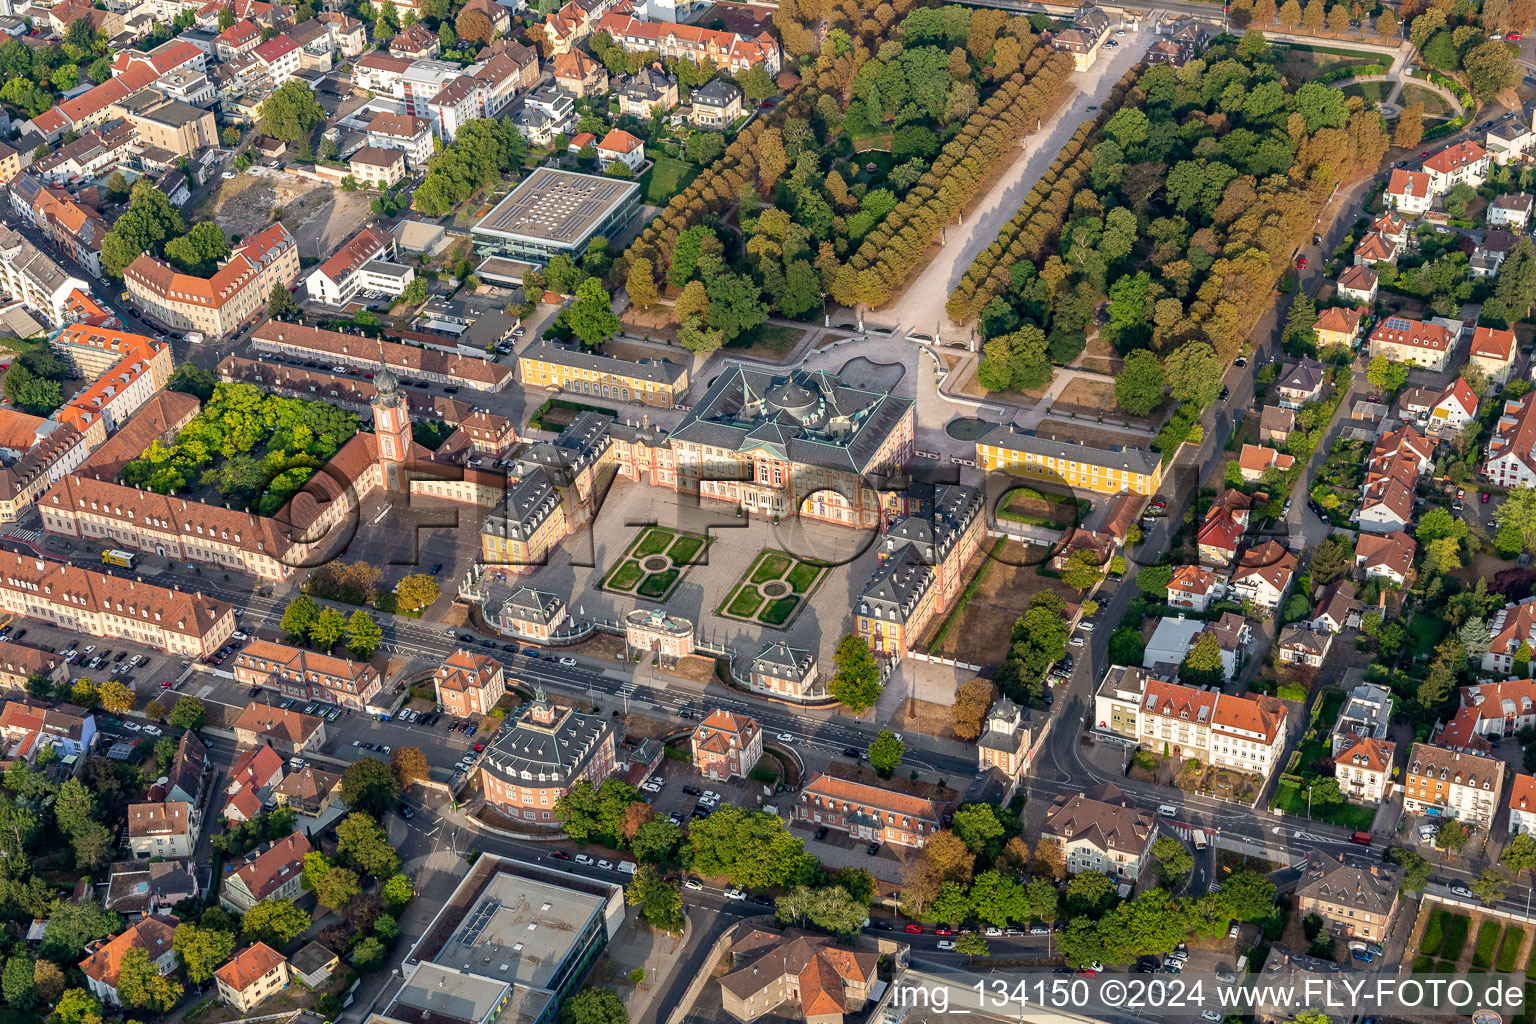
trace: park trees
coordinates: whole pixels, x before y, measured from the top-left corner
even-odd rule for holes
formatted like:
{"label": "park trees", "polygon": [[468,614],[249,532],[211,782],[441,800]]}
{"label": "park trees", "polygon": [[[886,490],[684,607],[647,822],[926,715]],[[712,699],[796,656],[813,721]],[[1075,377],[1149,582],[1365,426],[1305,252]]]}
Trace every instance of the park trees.
{"label": "park trees", "polygon": [[1124,411],[1134,416],[1144,416],[1156,409],[1163,401],[1166,382],[1162,366],[1151,351],[1141,349],[1132,352],[1126,357],[1120,373],[1115,379],[1115,394],[1117,402]]}

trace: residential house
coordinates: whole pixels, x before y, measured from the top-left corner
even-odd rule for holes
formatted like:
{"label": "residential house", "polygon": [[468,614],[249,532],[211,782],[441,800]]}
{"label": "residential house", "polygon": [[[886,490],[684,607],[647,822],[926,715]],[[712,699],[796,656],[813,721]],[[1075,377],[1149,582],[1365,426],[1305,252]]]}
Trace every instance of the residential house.
{"label": "residential house", "polygon": [[131,948],[143,949],[162,978],[178,968],[178,956],[173,947],[174,931],[179,922],[176,918],[151,915],[139,919],[113,938],[97,941],[86,947],[88,955],[79,965],[86,978],[90,993],[108,1005],[121,1005],[117,988],[123,958]]}
{"label": "residential house", "polygon": [[1485,134],[1484,146],[1492,162],[1500,166],[1520,162],[1536,145],[1536,133],[1518,116],[1505,121],[1497,122]]}
{"label": "residential house", "polygon": [[340,965],[339,956],[317,941],[310,941],[298,950],[289,960],[290,973],[295,978],[311,988],[319,988],[325,984]]}
{"label": "residential house", "polygon": [[240,1013],[248,1013],[265,1000],[288,986],[290,979],[288,960],[264,943],[260,941],[239,951],[227,962],[216,970],[214,975],[219,999]]}
{"label": "residential house", "polygon": [[251,854],[241,866],[226,876],[220,895],[220,904],[232,912],[242,914],[264,899],[292,899],[300,893],[304,856],[314,849],[304,834],[295,832]]}
{"label": "residential house", "polygon": [[1492,383],[1502,384],[1508,381],[1516,356],[1518,347],[1513,331],[1480,326],[1474,330],[1469,355],[1469,362],[1483,371]]}
{"label": "residential house", "polygon": [[1404,810],[1408,813],[1422,813],[1458,820],[1469,826],[1489,826],[1499,809],[1506,766],[1501,759],[1468,750],[1452,751],[1422,743],[1414,743],[1409,755],[1404,792]]}
{"label": "residential house", "polygon": [[[783,933],[755,928],[735,940],[729,949],[730,961],[728,972],[719,977],[720,1005],[725,1015],[737,1021],[750,1022],[771,1014],[771,1019],[788,1019],[797,1015],[814,1024],[841,1024],[846,1015],[858,1015],[873,996],[880,956],[874,952],[854,950],[834,945],[832,938],[790,930]],[[783,1013],[773,1012],[788,1002],[794,1006]]]}
{"label": "residential house", "polygon": [[268,745],[286,758],[323,747],[326,741],[325,719],[253,701],[240,714],[233,725],[237,744],[244,746]]}
{"label": "residential house", "polygon": [[1354,863],[1343,854],[1335,856],[1314,850],[1296,892],[1298,913],[1304,915],[1316,914],[1326,922],[1330,933],[1347,940],[1358,939],[1384,943],[1397,905],[1399,868],[1385,863]]}
{"label": "residential house", "polygon": [[1140,809],[1112,783],[1091,788],[1083,794],[1062,793],[1054,799],[1041,828],[1038,855],[1041,860],[1061,867],[1068,877],[1086,871],[1100,872],[1118,881],[1136,883],[1149,863],[1152,847],[1158,832],[1156,816],[1152,812]]}
{"label": "residential house", "polygon": [[1365,306],[1355,308],[1329,307],[1319,314],[1313,326],[1320,348],[1336,346],[1352,349],[1356,346],[1370,311]]}
{"label": "residential house", "polygon": [[245,750],[237,757],[230,770],[228,782],[225,787],[226,801],[222,816],[226,821],[237,822],[252,820],[270,804],[275,803],[272,793],[273,788],[283,780],[284,760],[271,746],[262,745]]}
{"label": "residential house", "polygon": [[1410,235],[1408,220],[1389,210],[1372,222],[1369,228],[1370,232],[1378,234],[1396,244],[1400,251],[1408,246]]}
{"label": "residential house", "polygon": [[195,808],[200,805],[202,785],[208,771],[207,750],[200,738],[189,729],[182,733],[167,776],[166,795],[168,800],[183,802]]}
{"label": "residential house", "polygon": [[1475,418],[1478,406],[1478,398],[1464,379],[1458,376],[1443,391],[1430,411],[1427,430],[1430,435],[1438,437],[1445,433],[1460,431]]}
{"label": "residential house", "polygon": [[661,71],[650,68],[642,68],[635,74],[629,77],[617,91],[621,115],[648,120],[657,108],[667,112],[679,104],[679,94],[676,80]]}
{"label": "residential house", "polygon": [[1513,776],[1509,801],[1509,818],[1508,827],[1510,835],[1524,833],[1536,836],[1536,778],[1528,774],[1518,773]]}
{"label": "residential house", "polygon": [[1291,469],[1295,462],[1294,457],[1277,449],[1245,443],[1241,450],[1238,462],[1242,479],[1249,482],[1261,481],[1271,468],[1283,473]]}
{"label": "residential house", "polygon": [[1326,383],[1326,372],[1322,364],[1310,358],[1304,358],[1294,365],[1283,368],[1276,384],[1279,403],[1283,408],[1298,409],[1310,402],[1318,400]]}
{"label": "residential house", "polygon": [[1259,440],[1261,444],[1284,445],[1295,426],[1295,414],[1292,409],[1274,405],[1264,405],[1261,411]]}
{"label": "residential house", "polygon": [[762,727],[752,718],[717,709],[704,719],[691,735],[690,746],[693,764],[700,774],[713,781],[726,781],[738,777],[745,778],[763,755]]}
{"label": "residential house", "polygon": [[1429,177],[1430,188],[1433,194],[1442,195],[1458,184],[1466,184],[1475,189],[1483,184],[1487,177],[1491,156],[1481,145],[1469,139],[1449,146],[1433,154],[1423,162],[1423,170]]}
{"label": "residential house", "polygon": [[947,805],[926,797],[916,796],[819,773],[806,784],[794,801],[795,820],[812,827],[825,826],[844,833],[857,842],[877,842],[915,849],[923,847],[929,835],[942,827]]}
{"label": "residential house", "polygon": [[1396,242],[1374,231],[1365,235],[1354,251],[1354,263],[1359,266],[1371,266],[1384,262],[1396,265],[1402,249]]}
{"label": "residential house", "polygon": [[442,50],[438,33],[431,31],[424,22],[417,21],[396,35],[389,43],[388,52],[395,57],[413,60],[426,60],[438,56]]}
{"label": "residential house", "polygon": [[581,49],[574,49],[555,57],[552,63],[556,84],[566,91],[577,97],[595,96],[607,93],[609,88],[608,74],[603,64]]}
{"label": "residential house", "polygon": [[1333,581],[1323,587],[1313,610],[1310,622],[1312,628],[1320,632],[1335,634],[1342,632],[1345,628],[1358,628],[1361,622],[1362,605],[1355,597],[1356,590],[1353,581],[1341,578]]}
{"label": "residential house", "polygon": [[[1190,619],[1181,615],[1161,618],[1145,646],[1142,665],[1162,678],[1174,678],[1188,652],[1202,635],[1208,632],[1215,634],[1222,649],[1221,654],[1224,678],[1231,681],[1239,669],[1249,633],[1241,629],[1234,631],[1218,627],[1201,619]],[[1240,622],[1241,616],[1233,616]]]}
{"label": "residential house", "polygon": [[1412,522],[1416,489],[1422,474],[1433,466],[1433,444],[1412,426],[1406,424],[1400,428],[1380,436],[1367,459],[1361,506],[1355,517],[1362,532],[1388,533],[1403,529]]}
{"label": "residential house", "polygon": [[693,127],[716,130],[725,130],[743,114],[742,95],[741,90],[722,78],[715,78],[705,85],[691,92],[690,101],[692,112],[690,118]]}
{"label": "residential house", "polygon": [[1276,641],[1277,658],[1279,662],[1317,668],[1321,666],[1332,642],[1332,634],[1326,631],[1315,631],[1308,623],[1293,623],[1282,627]]}
{"label": "residential house", "polygon": [[460,717],[472,718],[489,714],[505,692],[505,673],[502,664],[491,656],[457,648],[433,675],[437,701],[446,713]]}
{"label": "residential house", "polygon": [[322,817],[330,808],[340,785],[341,775],[307,765],[303,768],[289,772],[273,790],[272,795],[279,806],[290,808],[300,815],[312,818]]}
{"label": "residential house", "polygon": [[1502,413],[1494,423],[1486,451],[1483,473],[1486,478],[1495,484],[1511,488],[1536,486],[1536,401],[1528,394],[1516,399],[1504,401]]}
{"label": "residential house", "polygon": [[[1005,805],[1011,801],[1028,765],[1031,737],[1027,711],[1005,697],[996,701],[989,709],[976,742],[977,754],[977,775],[972,788],[979,795],[984,792],[998,804]],[[972,801],[969,790],[967,802]]]}
{"label": "residential house", "polygon": [[434,153],[432,123],[427,119],[405,114],[379,113],[367,125],[369,145],[380,148],[392,148],[401,150],[405,155],[407,165],[413,170],[422,167]]}
{"label": "residential house", "polygon": [[1433,189],[1431,177],[1428,173],[1394,169],[1384,194],[1386,202],[1396,211],[1412,216],[1422,215],[1431,209],[1435,193]]}
{"label": "residential house", "polygon": [[1213,570],[1197,565],[1183,565],[1175,568],[1167,589],[1167,602],[1170,606],[1201,612],[1207,611],[1211,603],[1222,598],[1226,592],[1226,581]]}
{"label": "residential house", "polygon": [[[1441,745],[1451,745],[1441,741],[1447,733],[1457,740],[1464,740],[1472,735],[1497,738],[1514,736],[1522,729],[1536,726],[1536,680],[1520,678],[1463,687],[1460,692],[1460,708],[1436,742]],[[1502,649],[1509,644],[1508,628],[1497,627],[1493,628],[1495,642]]]}
{"label": "residential house", "polygon": [[1202,565],[1225,567],[1235,561],[1248,520],[1246,510],[1236,510],[1214,505],[1209,511],[1197,535],[1199,558]]}
{"label": "residential house", "polygon": [[109,870],[106,895],[103,904],[104,909],[121,914],[130,921],[146,916],[170,917],[175,906],[183,899],[198,898],[203,894],[197,875],[197,864],[191,860],[142,861],[135,859],[111,863]]}
{"label": "residential house", "polygon": [[1336,281],[1336,292],[1339,297],[1347,301],[1369,305],[1374,304],[1378,293],[1378,273],[1370,267],[1355,264],[1345,268]]}
{"label": "residential house", "polygon": [[1404,531],[1398,530],[1380,534],[1360,533],[1356,540],[1354,564],[1366,578],[1377,577],[1390,580],[1400,586],[1406,585],[1417,553],[1417,542]]}
{"label": "residential house", "polygon": [[128,846],[134,856],[143,859],[157,857],[167,859],[192,857],[199,830],[199,817],[193,805],[183,801],[163,801],[159,802],[129,804],[126,812]]}
{"label": "residential house", "polygon": [[1368,806],[1378,806],[1391,796],[1393,788],[1392,774],[1395,743],[1370,736],[1347,735],[1341,738],[1333,755],[1336,777],[1342,794],[1352,802]]}
{"label": "residential house", "polygon": [[1258,694],[1235,696],[1159,680],[1138,669],[1127,669],[1117,674],[1112,672],[1096,693],[1095,718],[1099,729],[1107,729],[1149,751],[1177,758],[1193,758],[1217,767],[1225,767],[1265,777],[1281,765],[1286,738],[1286,709],[1284,701]]}
{"label": "residential house", "polygon": [[1529,227],[1534,201],[1532,195],[1524,193],[1504,194],[1497,196],[1487,207],[1487,222],[1490,227],[1506,228],[1517,233],[1524,233]]}
{"label": "residential house", "polygon": [[1496,276],[1514,245],[1515,240],[1513,235],[1501,228],[1491,228],[1485,231],[1481,241],[1477,245],[1469,262],[1469,269],[1474,277],[1485,278]]}
{"label": "residential house", "polygon": [[392,188],[406,177],[406,160],[404,152],[399,149],[366,145],[353,152],[348,158],[348,168],[351,176],[360,188],[383,191]]}
{"label": "residential house", "polygon": [[[97,730],[94,716],[82,708],[70,704],[54,705],[26,698],[7,701],[0,713],[0,735],[9,757],[33,761],[44,746],[51,747],[63,762],[73,761],[77,768],[83,766],[85,756],[96,742]],[[16,670],[32,659],[11,661],[7,672],[13,681],[16,677]],[[24,677],[20,683],[10,682],[11,689],[25,689]],[[8,659],[15,657],[7,651],[4,656]],[[14,644],[5,644],[6,648],[15,648]]]}
{"label": "residential house", "polygon": [[1271,539],[1244,552],[1230,581],[1231,592],[1238,598],[1251,601],[1264,611],[1272,613],[1280,606],[1293,578],[1298,564],[1296,557],[1276,540]]}
{"label": "residential house", "polygon": [[611,129],[595,147],[601,164],[605,170],[614,163],[622,163],[632,172],[638,172],[645,161],[645,153],[643,141],[622,129]]}

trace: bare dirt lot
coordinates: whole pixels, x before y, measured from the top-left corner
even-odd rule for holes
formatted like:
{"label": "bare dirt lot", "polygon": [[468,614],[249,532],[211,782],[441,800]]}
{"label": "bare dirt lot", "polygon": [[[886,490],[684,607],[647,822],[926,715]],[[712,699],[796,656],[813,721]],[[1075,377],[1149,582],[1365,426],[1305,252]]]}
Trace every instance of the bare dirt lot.
{"label": "bare dirt lot", "polygon": [[274,209],[281,210],[281,220],[296,237],[301,258],[319,259],[330,254],[355,234],[368,218],[370,198],[366,193],[344,191],[294,175],[261,168],[250,170],[225,183],[212,204],[213,218],[227,235],[245,238],[270,224]]}
{"label": "bare dirt lot", "polygon": [[[1007,650],[1013,625],[1026,612],[1033,594],[1051,588],[1071,606],[1077,603],[1079,594],[1059,580],[1037,574],[1035,566],[1045,561],[1045,549],[1008,540],[994,559],[991,541],[967,563],[964,578],[969,581],[993,560],[981,582],[945,634],[937,654],[974,663],[994,663],[1001,660]],[[918,648],[925,651],[948,617],[940,615]]]}

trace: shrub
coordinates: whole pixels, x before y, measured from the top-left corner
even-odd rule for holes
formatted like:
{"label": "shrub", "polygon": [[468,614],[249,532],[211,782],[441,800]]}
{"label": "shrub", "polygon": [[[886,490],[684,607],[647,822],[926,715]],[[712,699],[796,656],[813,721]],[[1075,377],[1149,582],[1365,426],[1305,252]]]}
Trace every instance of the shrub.
{"label": "shrub", "polygon": [[1485,970],[1493,964],[1495,954],[1499,939],[1500,929],[1499,923],[1490,919],[1482,923],[1477,934],[1472,961],[1473,966]]}

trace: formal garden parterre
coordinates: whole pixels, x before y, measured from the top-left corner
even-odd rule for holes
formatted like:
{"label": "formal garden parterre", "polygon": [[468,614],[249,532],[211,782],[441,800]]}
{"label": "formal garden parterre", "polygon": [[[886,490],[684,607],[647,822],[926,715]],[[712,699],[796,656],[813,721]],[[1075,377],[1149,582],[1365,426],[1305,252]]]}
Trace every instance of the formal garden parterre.
{"label": "formal garden parterre", "polygon": [[828,574],[829,567],[818,562],[801,559],[782,551],[769,549],[761,552],[718,609],[718,615],[777,628],[785,627],[807,600],[810,594]]}
{"label": "formal garden parterre", "polygon": [[662,601],[671,593],[689,566],[698,563],[709,542],[702,534],[654,526],[644,529],[629,546],[617,564],[602,581],[602,589]]}

